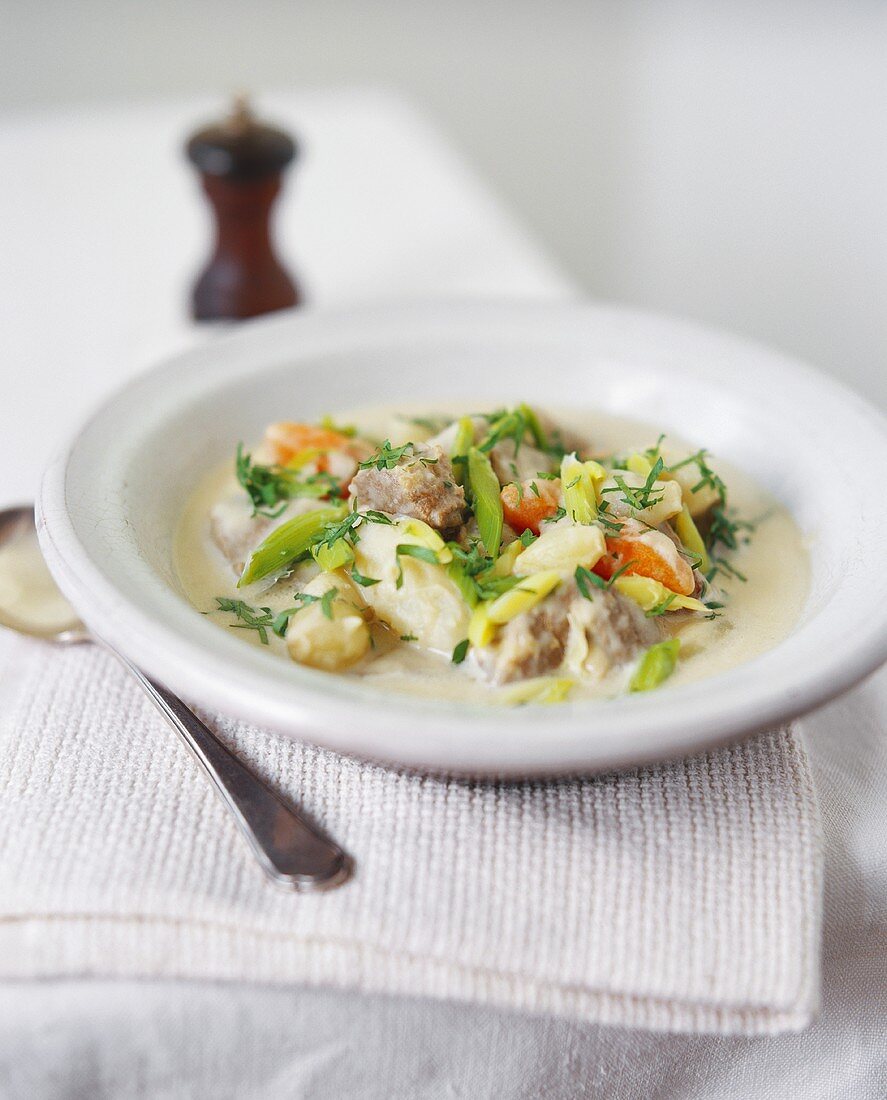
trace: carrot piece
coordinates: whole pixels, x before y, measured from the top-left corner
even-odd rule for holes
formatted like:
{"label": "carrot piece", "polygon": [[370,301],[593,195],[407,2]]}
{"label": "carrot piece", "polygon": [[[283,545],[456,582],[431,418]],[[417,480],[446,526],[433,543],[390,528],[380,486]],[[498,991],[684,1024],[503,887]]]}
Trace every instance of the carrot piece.
{"label": "carrot piece", "polygon": [[519,534],[528,529],[538,536],[541,523],[555,514],[559,505],[559,483],[544,479],[536,480],[531,479],[524,482],[519,486],[515,483],[506,484],[500,492],[504,519],[515,532]]}
{"label": "carrot piece", "polygon": [[593,571],[607,581],[616,571],[627,565],[625,573],[649,577],[658,581],[671,591],[690,596],[695,591],[695,579],[691,566],[676,554],[667,557],[645,541],[637,539],[606,537],[607,553],[593,566]]}
{"label": "carrot piece", "polygon": [[345,449],[351,442],[347,436],[333,430],[312,425],[290,422],[278,422],[268,426],[264,438],[275,449],[277,461],[281,464],[285,464],[298,454],[305,451],[325,451]]}

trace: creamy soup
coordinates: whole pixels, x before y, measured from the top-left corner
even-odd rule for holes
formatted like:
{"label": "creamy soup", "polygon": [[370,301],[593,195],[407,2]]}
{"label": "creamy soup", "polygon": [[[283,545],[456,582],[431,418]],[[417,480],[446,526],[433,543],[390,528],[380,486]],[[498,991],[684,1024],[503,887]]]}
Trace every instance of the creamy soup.
{"label": "creamy soup", "polygon": [[191,603],[220,626],[282,659],[369,681],[381,690],[509,704],[619,695],[702,679],[749,660],[785,638],[799,617],[809,582],[804,538],[785,509],[737,470],[646,425],[592,413],[534,412],[522,406],[483,415],[453,407],[442,411],[373,409],[341,415],[338,425],[272,424],[264,439],[201,479],[183,513],[175,544],[176,571]]}

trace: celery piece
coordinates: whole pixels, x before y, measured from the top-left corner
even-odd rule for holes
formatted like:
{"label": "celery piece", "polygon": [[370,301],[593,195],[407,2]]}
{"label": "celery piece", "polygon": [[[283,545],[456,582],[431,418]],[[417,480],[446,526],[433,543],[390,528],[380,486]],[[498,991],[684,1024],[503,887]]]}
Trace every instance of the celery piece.
{"label": "celery piece", "polygon": [[463,484],[466,479],[467,455],[474,442],[474,424],[470,417],[465,416],[459,420],[457,430],[453,444],[451,456],[455,478],[458,484]]}
{"label": "celery piece", "polygon": [[252,554],[237,584],[238,588],[248,585],[282,569],[291,562],[307,553],[323,532],[325,525],[343,519],[347,510],[344,504],[314,510],[294,517],[273,530]]}
{"label": "celery piece", "polygon": [[499,482],[488,457],[477,448],[471,447],[468,452],[468,482],[472,499],[472,504],[482,541],[487,554],[495,559],[499,554],[503,524],[503,514]]}
{"label": "celery piece", "polygon": [[332,572],[349,564],[354,561],[354,554],[353,549],[345,537],[341,537],[330,544],[322,543],[311,547],[311,554],[318,566],[325,572]]}
{"label": "celery piece", "polygon": [[648,648],[642,657],[630,681],[629,689],[632,693],[648,691],[658,687],[674,672],[680,648],[680,640],[675,637],[667,641],[659,642]]}

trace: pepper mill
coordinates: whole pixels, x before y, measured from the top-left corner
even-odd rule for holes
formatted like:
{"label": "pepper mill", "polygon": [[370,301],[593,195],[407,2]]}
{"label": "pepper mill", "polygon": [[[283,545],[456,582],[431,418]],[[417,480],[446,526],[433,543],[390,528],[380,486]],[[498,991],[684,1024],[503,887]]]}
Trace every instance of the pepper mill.
{"label": "pepper mill", "polygon": [[242,319],[297,305],[302,298],[295,282],[283,267],[274,250],[270,230],[271,209],[281,188],[282,172],[296,155],[296,146],[290,135],[257,121],[243,96],[236,99],[228,119],[197,131],[189,140],[186,148],[188,159],[199,169],[203,188],[213,208],[216,232],[215,250],[192,290],[192,313],[197,320]]}

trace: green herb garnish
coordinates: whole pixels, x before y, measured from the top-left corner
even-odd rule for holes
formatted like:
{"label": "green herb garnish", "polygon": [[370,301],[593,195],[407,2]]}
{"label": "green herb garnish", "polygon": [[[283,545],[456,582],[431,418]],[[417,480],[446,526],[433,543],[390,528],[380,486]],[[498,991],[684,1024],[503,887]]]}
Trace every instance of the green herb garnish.
{"label": "green herb garnish", "polygon": [[466,638],[459,642],[454,648],[451,659],[453,664],[459,664],[463,662],[467,654],[469,646],[469,640]]}
{"label": "green herb garnish", "polygon": [[615,581],[632,565],[628,561],[615,571],[610,578],[606,580],[595,573],[582,566],[577,566],[574,576],[581,595],[588,600],[593,600],[593,595],[587,586],[590,584],[603,592],[611,589]]}
{"label": "green herb garnish", "polygon": [[234,615],[239,622],[231,624],[232,628],[255,630],[263,645],[269,645],[267,629],[273,626],[274,617],[269,607],[255,608],[241,600],[224,597],[216,597],[217,609]]}

